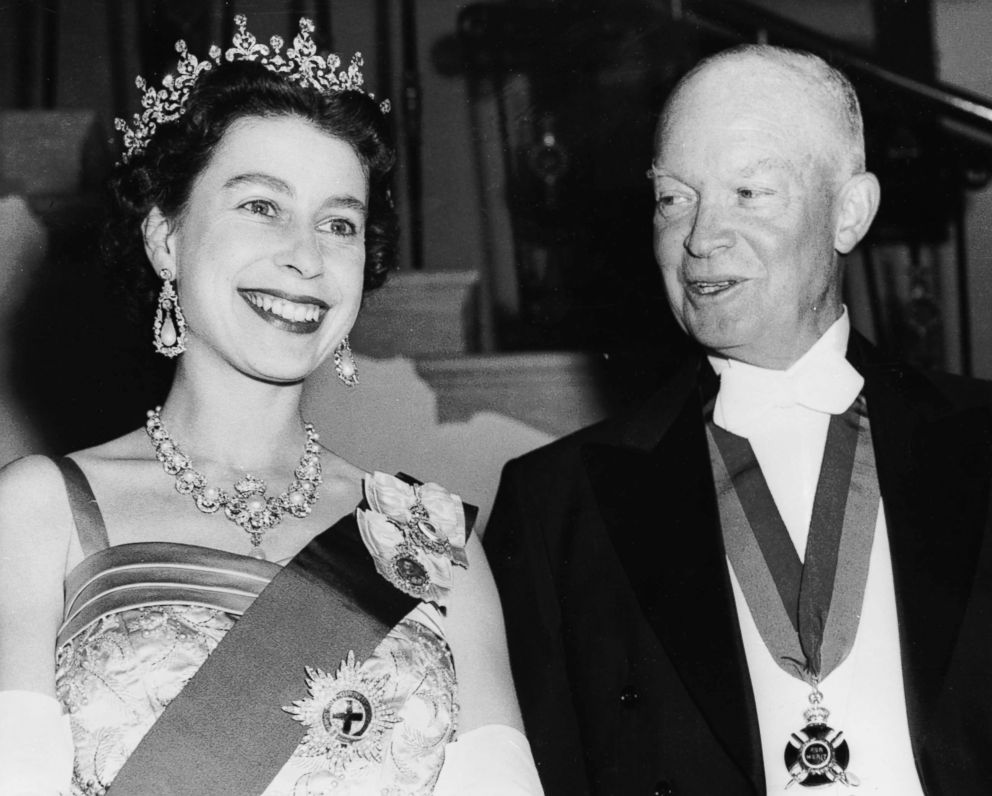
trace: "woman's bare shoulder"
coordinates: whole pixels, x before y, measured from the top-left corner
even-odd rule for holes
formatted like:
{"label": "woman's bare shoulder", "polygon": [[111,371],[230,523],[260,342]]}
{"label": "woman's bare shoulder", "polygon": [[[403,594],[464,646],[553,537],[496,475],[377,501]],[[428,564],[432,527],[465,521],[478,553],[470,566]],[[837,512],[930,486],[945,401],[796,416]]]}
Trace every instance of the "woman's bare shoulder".
{"label": "woman's bare shoulder", "polygon": [[0,470],[0,688],[33,690],[54,696],[54,661],[52,655],[52,644],[63,610],[63,579],[73,532],[73,525],[63,480],[55,462],[46,456],[31,455],[13,461]]}
{"label": "woman's bare shoulder", "polygon": [[142,427],[110,440],[90,447],[67,454],[82,467],[111,465],[130,461],[147,460],[153,452],[151,448],[145,431]]}
{"label": "woman's bare shoulder", "polygon": [[360,466],[355,464],[344,458],[322,442],[319,442],[322,467],[324,474],[350,481],[362,481],[367,471]]}
{"label": "woman's bare shoulder", "polygon": [[[64,478],[56,461],[48,456],[35,454],[16,459],[0,469],[0,544],[8,550],[21,544],[28,537],[33,537],[40,553],[51,555],[51,544],[66,550],[74,528],[73,520]],[[102,444],[68,454],[87,474],[106,465],[133,456],[138,447],[134,444],[134,432]],[[49,546],[47,551],[40,550],[44,546]]]}
{"label": "woman's bare shoulder", "polygon": [[60,586],[74,526],[61,473],[52,458],[40,455],[29,455],[9,463],[0,472],[0,579],[11,576],[29,591],[44,590],[46,582],[52,589]]}
{"label": "woman's bare shoulder", "polygon": [[42,501],[49,500],[64,490],[62,477],[54,460],[48,456],[33,454],[16,459],[0,469],[0,510],[23,508],[29,505],[36,505]]}

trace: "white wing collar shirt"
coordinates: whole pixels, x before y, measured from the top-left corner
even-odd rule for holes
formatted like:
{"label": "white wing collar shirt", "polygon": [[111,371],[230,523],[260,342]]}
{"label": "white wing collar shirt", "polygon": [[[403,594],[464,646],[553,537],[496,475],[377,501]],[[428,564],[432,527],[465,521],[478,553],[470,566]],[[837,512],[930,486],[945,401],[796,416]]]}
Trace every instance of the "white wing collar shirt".
{"label": "white wing collar shirt", "polygon": [[[831,711],[827,724],[844,732],[852,755],[848,768],[862,783],[856,788],[834,783],[813,788],[784,788],[789,779],[782,757],[790,735],[804,726],[803,712],[808,705],[809,686],[779,668],[760,636],[735,575],[728,562],[758,716],[768,795],[807,791],[827,794],[923,796],[909,740],[891,565],[883,501],[878,514],[860,623],[850,655],[820,684],[825,706]],[[851,326],[845,306],[843,314],[795,364],[783,372],[712,356],[708,358],[721,381],[714,408],[714,423],[748,440],[799,556],[803,558],[830,415],[845,412],[863,388],[863,378],[844,358]]]}

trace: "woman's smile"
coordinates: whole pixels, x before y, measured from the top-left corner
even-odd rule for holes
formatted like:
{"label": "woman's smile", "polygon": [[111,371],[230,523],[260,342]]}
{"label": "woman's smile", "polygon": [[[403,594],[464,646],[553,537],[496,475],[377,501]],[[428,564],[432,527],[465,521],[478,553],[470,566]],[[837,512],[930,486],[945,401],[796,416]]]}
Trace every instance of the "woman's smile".
{"label": "woman's smile", "polygon": [[252,310],[269,324],[285,331],[298,334],[308,334],[317,331],[329,308],[327,303],[317,298],[309,296],[295,296],[276,290],[239,289],[238,292]]}

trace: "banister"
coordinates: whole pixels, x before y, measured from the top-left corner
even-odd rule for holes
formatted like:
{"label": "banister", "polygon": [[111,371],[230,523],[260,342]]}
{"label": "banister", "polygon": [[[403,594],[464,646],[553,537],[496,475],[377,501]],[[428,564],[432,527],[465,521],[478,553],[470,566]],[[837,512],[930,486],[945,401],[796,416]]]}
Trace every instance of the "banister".
{"label": "banister", "polygon": [[840,43],[834,38],[788,20],[764,8],[748,2],[727,2],[723,0],[668,0],[672,18],[688,20],[715,32],[744,39],[765,41],[814,51],[856,79],[863,78],[914,98],[946,116],[973,127],[986,134],[992,134],[992,101],[976,93],[938,81],[926,81],[900,74],[879,64],[853,46]]}

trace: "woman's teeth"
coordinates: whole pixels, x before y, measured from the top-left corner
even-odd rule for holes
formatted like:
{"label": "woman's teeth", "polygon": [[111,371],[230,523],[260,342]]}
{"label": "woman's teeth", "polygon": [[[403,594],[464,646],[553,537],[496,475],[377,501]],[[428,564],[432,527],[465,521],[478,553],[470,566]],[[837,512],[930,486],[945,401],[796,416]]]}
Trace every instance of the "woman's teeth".
{"label": "woman's teeth", "polygon": [[247,293],[248,300],[257,307],[291,322],[306,322],[319,320],[321,313],[321,308],[313,304],[303,304],[279,298],[266,294]]}

